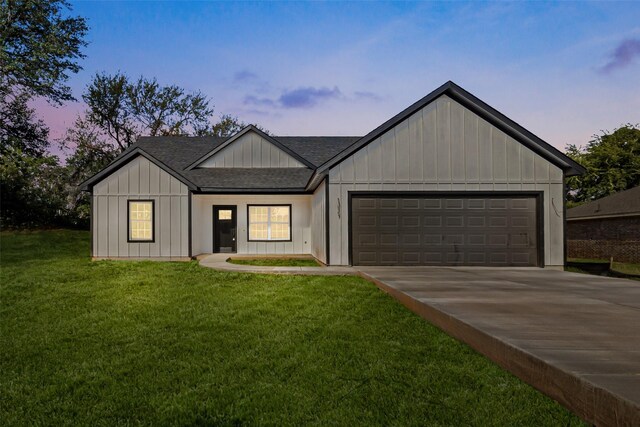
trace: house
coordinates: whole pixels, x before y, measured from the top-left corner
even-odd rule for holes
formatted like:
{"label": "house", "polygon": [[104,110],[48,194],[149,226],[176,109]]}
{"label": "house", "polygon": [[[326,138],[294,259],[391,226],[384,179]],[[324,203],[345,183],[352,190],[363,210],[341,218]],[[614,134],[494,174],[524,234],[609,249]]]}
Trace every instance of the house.
{"label": "house", "polygon": [[640,262],[640,186],[638,186],[567,210],[567,229],[568,257],[573,258],[602,259],[612,259],[622,262]]}
{"label": "house", "polygon": [[184,259],[212,252],[233,252],[247,254],[311,254],[323,263],[333,265],[455,265],[560,267],[564,265],[564,178],[581,173],[583,168],[553,147],[452,82],[448,82],[362,137],[273,137],[250,125],[229,138],[201,137],[142,137],[100,173],[83,183],[82,188],[92,194],[92,256],[96,258],[143,258]]}

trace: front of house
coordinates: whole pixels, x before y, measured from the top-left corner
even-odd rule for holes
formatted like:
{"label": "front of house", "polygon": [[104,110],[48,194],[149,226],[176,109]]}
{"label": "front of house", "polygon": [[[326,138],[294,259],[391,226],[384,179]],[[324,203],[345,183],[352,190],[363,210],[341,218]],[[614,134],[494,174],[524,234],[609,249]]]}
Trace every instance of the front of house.
{"label": "front of house", "polygon": [[206,137],[144,137],[120,155],[112,164],[84,183],[82,188],[92,193],[92,255],[94,259],[119,258],[187,259],[202,254],[221,252],[244,254],[310,254],[328,265],[451,265],[560,267],[564,264],[565,197],[564,178],[584,171],[580,165],[452,82],[448,82],[363,137],[272,137],[251,126],[228,138]]}

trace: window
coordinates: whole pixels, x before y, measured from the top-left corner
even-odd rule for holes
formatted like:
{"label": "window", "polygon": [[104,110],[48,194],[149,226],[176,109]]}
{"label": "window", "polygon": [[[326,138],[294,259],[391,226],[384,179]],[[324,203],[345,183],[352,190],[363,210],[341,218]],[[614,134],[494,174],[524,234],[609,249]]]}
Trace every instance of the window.
{"label": "window", "polygon": [[262,206],[250,205],[248,208],[248,217],[249,221],[248,238],[249,241],[291,241],[291,205],[271,206]]}
{"label": "window", "polygon": [[128,200],[128,242],[154,242],[154,200]]}
{"label": "window", "polygon": [[218,220],[231,220],[232,218],[232,210],[222,210],[222,209],[218,211]]}

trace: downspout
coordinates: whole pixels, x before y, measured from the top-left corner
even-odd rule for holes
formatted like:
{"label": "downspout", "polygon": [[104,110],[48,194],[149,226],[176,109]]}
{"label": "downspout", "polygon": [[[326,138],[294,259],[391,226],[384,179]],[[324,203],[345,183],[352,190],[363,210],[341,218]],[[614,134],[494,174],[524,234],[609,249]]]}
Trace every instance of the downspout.
{"label": "downspout", "polygon": [[190,189],[188,192],[188,257],[191,258],[193,257],[192,242],[192,192]]}
{"label": "downspout", "polygon": [[325,228],[326,226],[325,235],[325,239],[326,265],[330,265],[330,217],[329,198],[330,200],[329,191],[329,177],[328,174],[325,178]]}
{"label": "downspout", "polygon": [[92,260],[94,257],[94,224],[93,226],[94,219],[94,215],[93,188],[92,186],[90,192],[89,190],[90,198],[90,252],[90,256]]}

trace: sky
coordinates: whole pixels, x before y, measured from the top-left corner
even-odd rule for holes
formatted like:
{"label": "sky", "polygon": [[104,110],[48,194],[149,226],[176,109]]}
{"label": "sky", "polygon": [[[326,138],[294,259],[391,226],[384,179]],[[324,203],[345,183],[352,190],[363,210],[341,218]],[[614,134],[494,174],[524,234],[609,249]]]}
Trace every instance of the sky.
{"label": "sky", "polygon": [[[246,122],[257,123],[276,135],[363,135],[450,79],[560,150],[568,144],[584,145],[595,134],[628,123],[640,123],[640,2],[277,2],[72,2],[72,13],[86,18],[90,27],[81,72],[72,76],[68,82],[78,100],[94,74],[122,72],[132,77],[156,77],[161,84],[175,84],[189,91],[200,91],[212,99],[216,115],[231,114]],[[39,100],[34,107],[49,126],[52,138],[59,138],[85,108],[81,101],[57,108]]]}

